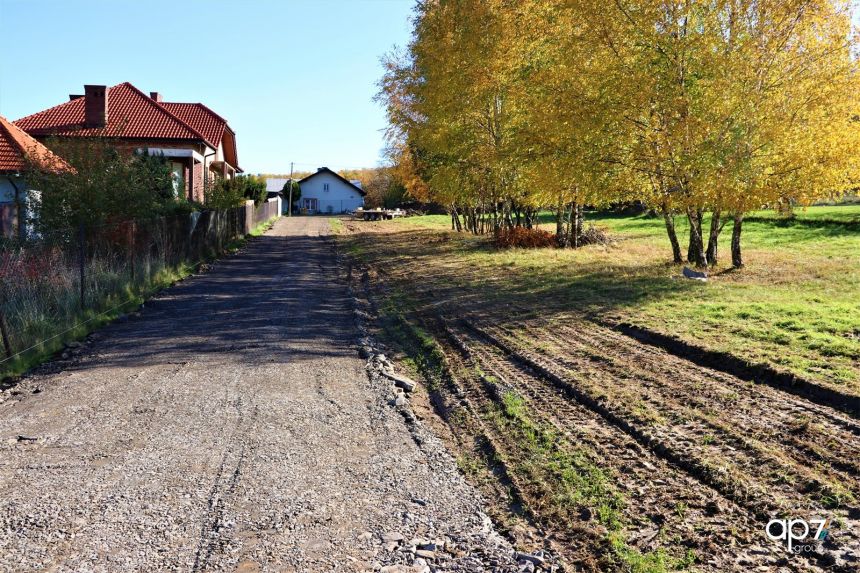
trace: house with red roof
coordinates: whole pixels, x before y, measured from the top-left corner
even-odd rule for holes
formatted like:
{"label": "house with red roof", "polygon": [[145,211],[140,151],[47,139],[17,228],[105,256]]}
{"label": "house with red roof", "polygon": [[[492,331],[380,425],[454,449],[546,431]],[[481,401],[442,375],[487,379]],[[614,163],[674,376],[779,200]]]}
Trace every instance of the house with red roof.
{"label": "house with red roof", "polygon": [[201,103],[165,102],[159,93],[153,92],[147,95],[130,83],[126,82],[110,87],[99,85],[84,85],[84,95],[70,95],[67,102],[17,120],[14,124],[43,143],[50,137],[71,138],[108,138],[119,148],[134,152],[165,156],[170,162],[178,188],[189,200],[203,201],[206,185],[214,181],[216,177],[231,178],[242,171],[238,163],[235,132],[231,129],[226,120]]}
{"label": "house with red roof", "polygon": [[19,224],[19,220],[30,201],[30,191],[24,176],[27,170],[33,166],[43,169],[61,171],[73,170],[66,162],[32,137],[0,115],[0,237],[11,237],[24,232],[24,227]]}

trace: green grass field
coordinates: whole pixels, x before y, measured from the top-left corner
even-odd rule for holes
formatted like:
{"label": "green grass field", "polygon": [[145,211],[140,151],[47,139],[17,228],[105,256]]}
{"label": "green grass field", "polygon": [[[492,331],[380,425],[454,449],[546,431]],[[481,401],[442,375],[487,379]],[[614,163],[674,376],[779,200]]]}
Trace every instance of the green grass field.
{"label": "green grass field", "polygon": [[[610,246],[588,246],[577,250],[495,251],[486,238],[445,232],[450,226],[449,216],[433,215],[373,224],[373,245],[356,243],[354,247],[372,258],[383,258],[396,269],[396,261],[420,263],[427,282],[469,292],[492,304],[518,304],[554,321],[582,313],[637,323],[712,349],[730,352],[754,362],[768,363],[821,384],[860,394],[860,206],[810,207],[788,221],[770,212],[751,213],[744,225],[745,269],[732,271],[729,260],[730,222],[723,231],[720,244],[721,261],[706,284],[680,278],[680,267],[670,264],[670,250],[661,218],[588,213],[585,221],[607,229],[614,240]],[[678,217],[677,226],[683,246],[687,231],[685,219]],[[550,226],[551,218],[547,213],[541,220]]]}

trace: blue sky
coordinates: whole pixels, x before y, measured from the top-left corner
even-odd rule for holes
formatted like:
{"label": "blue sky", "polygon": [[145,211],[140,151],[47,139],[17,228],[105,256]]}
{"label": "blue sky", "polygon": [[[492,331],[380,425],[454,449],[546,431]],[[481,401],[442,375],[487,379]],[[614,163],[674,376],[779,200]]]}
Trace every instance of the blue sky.
{"label": "blue sky", "polygon": [[14,120],[65,101],[70,93],[81,93],[83,84],[116,84],[127,80],[145,92],[160,91],[166,101],[201,101],[226,118],[237,134],[239,161],[246,172],[288,173],[291,160],[303,171],[324,165],[334,168],[370,167],[378,164],[386,119],[381,108],[372,101],[382,69],[378,59],[396,45],[404,46],[409,40],[411,10],[415,0],[22,0],[0,0],[0,27],[4,36],[0,66],[0,114]]}

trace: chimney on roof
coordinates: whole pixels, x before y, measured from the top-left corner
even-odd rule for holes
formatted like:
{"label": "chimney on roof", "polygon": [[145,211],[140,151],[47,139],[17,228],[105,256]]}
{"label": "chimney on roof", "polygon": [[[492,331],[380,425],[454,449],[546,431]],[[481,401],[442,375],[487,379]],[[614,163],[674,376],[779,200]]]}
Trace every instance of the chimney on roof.
{"label": "chimney on roof", "polygon": [[107,87],[103,85],[85,85],[85,126],[91,128],[100,128],[106,126],[108,119],[108,94]]}
{"label": "chimney on roof", "polygon": [[79,94],[69,94],[69,101],[73,101],[80,98],[84,97],[83,95]]}
{"label": "chimney on roof", "polygon": [[158,92],[150,92],[150,97],[155,101],[161,103],[163,100],[162,95]]}

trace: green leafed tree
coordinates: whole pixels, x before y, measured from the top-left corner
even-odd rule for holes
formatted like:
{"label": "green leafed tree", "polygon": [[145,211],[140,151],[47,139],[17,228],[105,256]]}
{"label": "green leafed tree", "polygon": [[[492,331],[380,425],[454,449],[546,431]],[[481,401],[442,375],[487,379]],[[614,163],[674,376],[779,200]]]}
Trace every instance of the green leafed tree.
{"label": "green leafed tree", "polygon": [[293,179],[294,180],[288,180],[284,185],[282,189],[283,200],[286,202],[292,201],[292,205],[295,205],[301,199],[301,188],[297,181]]}
{"label": "green leafed tree", "polygon": [[27,168],[27,180],[29,188],[34,190],[34,226],[44,232],[81,225],[93,226],[139,218],[146,218],[170,213],[181,207],[185,200],[174,193],[174,183],[168,162],[162,157],[135,154],[114,147],[108,140],[90,139],[50,139],[45,144],[74,168],[68,171],[47,170],[34,163]]}

